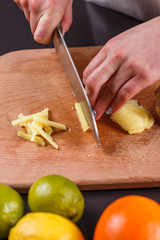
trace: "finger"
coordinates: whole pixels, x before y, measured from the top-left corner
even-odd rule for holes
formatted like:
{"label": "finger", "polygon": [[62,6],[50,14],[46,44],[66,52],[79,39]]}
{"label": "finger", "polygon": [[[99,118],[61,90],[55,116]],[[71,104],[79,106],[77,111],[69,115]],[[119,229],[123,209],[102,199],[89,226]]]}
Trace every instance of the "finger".
{"label": "finger", "polygon": [[33,1],[35,2],[30,2],[30,12],[31,10],[30,19],[30,24],[32,33],[34,36],[35,41],[40,42],[38,43],[46,44],[50,42],[51,42],[52,38],[53,32],[55,28],[61,20],[62,17],[64,13],[65,6],[58,5],[54,6],[53,2],[52,5],[49,7],[48,8],[47,2],[37,1]]}
{"label": "finger", "polygon": [[43,44],[47,44],[51,42],[52,41],[52,37],[54,29],[56,28],[59,23],[61,19],[61,17],[58,13],[54,12],[54,14],[53,14],[46,12],[40,17],[38,24],[34,33],[34,37],[35,41],[36,41]]}
{"label": "finger", "polygon": [[106,54],[104,50],[102,48],[100,51],[93,59],[88,65],[85,69],[83,73],[83,82],[85,86],[86,82],[86,79],[92,74],[94,70],[100,66],[100,64],[102,64],[106,58]]}
{"label": "finger", "polygon": [[[31,31],[34,36],[34,33],[38,24],[38,22],[41,16],[41,8],[40,1],[29,1],[29,7],[30,15],[30,19],[29,19]],[[43,10],[42,13],[43,15]]]}
{"label": "finger", "polygon": [[135,76],[128,81],[122,87],[119,91],[117,95],[111,104],[111,108],[113,109],[113,113],[117,111],[126,103],[133,97],[143,89],[147,87],[148,85],[146,80],[139,77],[140,76]]}
{"label": "finger", "polygon": [[40,19],[44,13],[44,12],[41,14],[36,14],[35,12],[31,11],[30,16],[30,26],[32,34],[34,35],[35,32],[38,25],[38,23]]}
{"label": "finger", "polygon": [[30,22],[30,12],[28,8],[28,10],[26,9],[23,10],[26,20],[27,19],[28,22]]}
{"label": "finger", "polygon": [[114,58],[116,59],[105,59],[101,65],[96,69],[92,73],[88,78],[86,81],[85,89],[89,99],[92,107],[94,107],[98,97],[103,89],[104,85],[107,84],[107,83],[113,75],[117,72],[119,68],[121,63],[118,58]]}
{"label": "finger", "polygon": [[30,20],[30,14],[29,5],[27,0],[23,0],[22,2],[21,0],[21,8],[23,11],[25,16],[28,21]]}
{"label": "finger", "polygon": [[14,0],[14,1],[23,12],[20,2],[18,1],[20,0]]}
{"label": "finger", "polygon": [[66,32],[68,31],[70,26],[71,26],[72,20],[72,8],[73,0],[70,0],[68,4],[67,5],[65,12],[61,21],[62,29],[63,32],[62,33],[64,36],[65,32]]}
{"label": "finger", "polygon": [[94,108],[97,114],[97,118],[98,120],[109,107],[111,107],[111,104],[115,98],[118,92],[127,81],[133,77],[132,73],[129,69],[125,69],[125,67],[121,67],[110,79],[105,86],[103,90],[96,103],[95,108]]}
{"label": "finger", "polygon": [[[142,79],[140,79],[140,78],[136,76],[130,79],[121,87],[116,96],[111,103],[112,104],[105,105],[105,100],[104,98],[100,98],[97,103],[95,107],[95,110],[97,114],[96,116],[96,120],[99,120],[108,107],[109,106],[110,106],[109,109],[111,109],[110,113],[114,113],[115,112],[126,103],[134,96],[139,92],[145,87],[145,82],[142,83]],[[142,84],[139,83],[141,82]]]}

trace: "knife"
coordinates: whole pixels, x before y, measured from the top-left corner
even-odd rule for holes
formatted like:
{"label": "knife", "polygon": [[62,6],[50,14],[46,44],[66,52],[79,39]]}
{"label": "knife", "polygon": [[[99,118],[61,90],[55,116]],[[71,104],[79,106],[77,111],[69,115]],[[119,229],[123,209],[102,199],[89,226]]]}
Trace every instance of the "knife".
{"label": "knife", "polygon": [[94,115],[89,100],[85,91],[83,85],[76,68],[65,41],[61,30],[61,26],[59,25],[55,30],[53,36],[53,41],[56,51],[57,55],[58,55],[63,66],[71,86],[75,96],[78,102],[82,104],[82,107],[86,118],[90,127],[93,136],[99,148],[100,142],[99,137],[98,130]]}

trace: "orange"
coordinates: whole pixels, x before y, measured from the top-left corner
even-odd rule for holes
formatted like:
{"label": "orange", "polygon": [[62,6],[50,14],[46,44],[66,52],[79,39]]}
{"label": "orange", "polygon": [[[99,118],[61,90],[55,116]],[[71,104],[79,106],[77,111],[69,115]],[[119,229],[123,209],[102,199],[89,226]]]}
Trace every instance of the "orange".
{"label": "orange", "polygon": [[160,240],[160,205],[155,201],[145,197],[139,196],[127,196],[118,199],[108,206],[101,215],[98,221],[95,229],[94,234],[93,240]]}

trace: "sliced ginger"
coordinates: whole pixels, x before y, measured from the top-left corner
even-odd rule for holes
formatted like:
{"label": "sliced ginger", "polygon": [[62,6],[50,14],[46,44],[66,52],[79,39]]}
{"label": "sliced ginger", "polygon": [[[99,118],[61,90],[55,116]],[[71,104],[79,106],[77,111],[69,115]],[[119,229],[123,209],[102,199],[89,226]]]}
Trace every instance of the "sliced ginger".
{"label": "sliced ginger", "polygon": [[115,113],[111,115],[111,119],[115,122],[117,123],[125,130],[130,134],[134,134],[143,132],[145,129],[149,129],[153,126],[154,122],[154,118],[153,117],[143,106],[139,105],[137,100],[131,100],[123,106]]}
{"label": "sliced ginger", "polygon": [[25,116],[23,114],[19,114],[17,120],[13,120],[12,123],[13,126],[20,125],[20,126],[25,128],[26,129],[26,133],[21,131],[18,131],[18,136],[35,143],[42,146],[45,146],[45,143],[43,139],[46,139],[54,148],[58,149],[58,145],[54,142],[51,136],[51,135],[53,131],[52,127],[58,128],[62,130],[66,130],[66,126],[63,124],[62,124],[48,120],[48,108],[47,108],[42,111],[31,115]]}
{"label": "sliced ginger", "polygon": [[83,132],[85,132],[89,129],[90,129],[89,123],[88,123],[84,113],[83,108],[81,103],[75,103],[75,107],[78,118],[82,128]]}
{"label": "sliced ginger", "polygon": [[34,142],[42,146],[45,146],[45,143],[41,137],[33,135],[27,134],[21,131],[18,131],[18,136],[25,139],[30,141],[33,142]]}

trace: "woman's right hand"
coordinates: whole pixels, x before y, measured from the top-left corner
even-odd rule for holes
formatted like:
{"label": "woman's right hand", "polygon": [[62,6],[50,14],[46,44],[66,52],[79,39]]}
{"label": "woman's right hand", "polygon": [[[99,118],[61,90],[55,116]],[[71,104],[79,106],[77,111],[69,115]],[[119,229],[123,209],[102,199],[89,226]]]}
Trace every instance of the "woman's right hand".
{"label": "woman's right hand", "polygon": [[26,18],[30,24],[31,31],[34,36],[35,41],[36,41],[43,44],[47,44],[51,42],[54,29],[55,29],[60,22],[61,22],[63,33],[67,32],[72,22],[72,6],[73,0],[14,0],[14,1],[20,8],[24,13]]}

